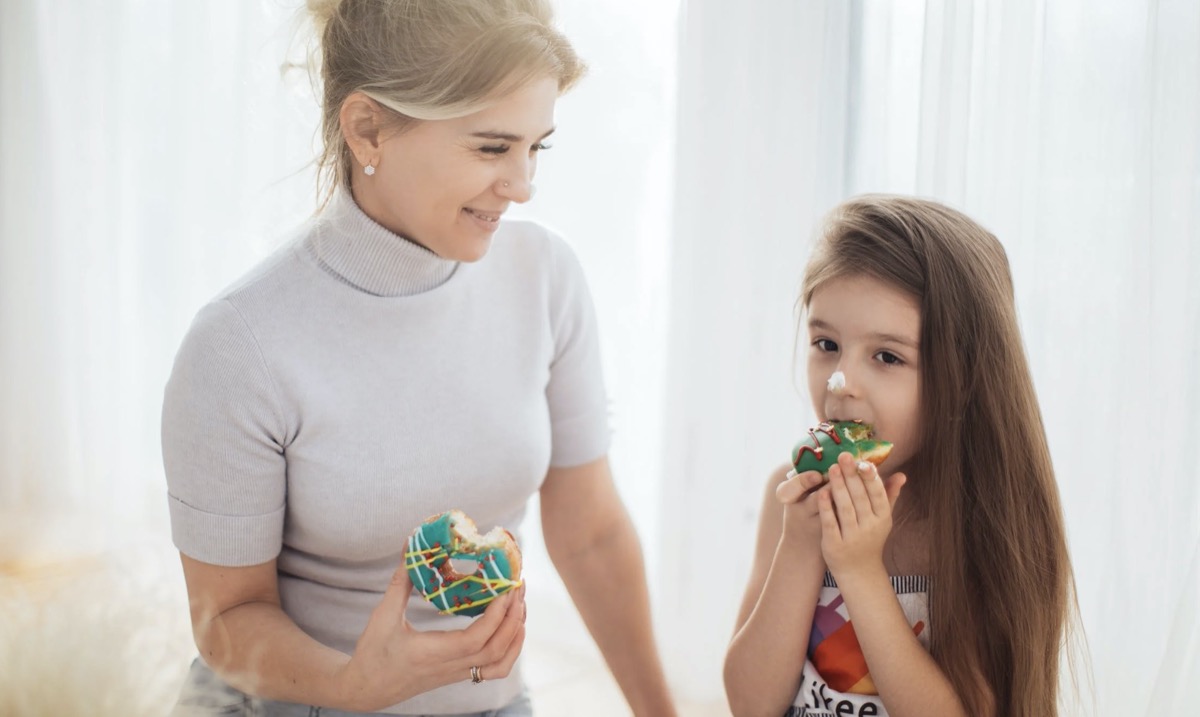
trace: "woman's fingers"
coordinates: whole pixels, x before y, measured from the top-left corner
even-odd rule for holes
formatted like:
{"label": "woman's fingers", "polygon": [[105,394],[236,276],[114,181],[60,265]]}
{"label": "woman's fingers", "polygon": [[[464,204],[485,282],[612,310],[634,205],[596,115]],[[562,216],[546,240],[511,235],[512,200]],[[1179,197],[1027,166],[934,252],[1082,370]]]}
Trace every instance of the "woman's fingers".
{"label": "woman's fingers", "polygon": [[516,631],[498,660],[480,665],[480,678],[485,679],[500,679],[508,676],[521,652],[526,634],[523,619],[517,625]]}
{"label": "woman's fingers", "polygon": [[382,598],[370,617],[369,624],[374,623],[380,630],[392,630],[405,622],[405,613],[412,590],[412,584],[405,567],[401,566],[394,572],[390,582],[384,593]]}
{"label": "woman's fingers", "polygon": [[513,591],[514,596],[506,612],[503,620],[476,657],[479,663],[486,664],[501,661],[508,650],[510,645],[519,633],[523,633],[525,618],[524,585]]}

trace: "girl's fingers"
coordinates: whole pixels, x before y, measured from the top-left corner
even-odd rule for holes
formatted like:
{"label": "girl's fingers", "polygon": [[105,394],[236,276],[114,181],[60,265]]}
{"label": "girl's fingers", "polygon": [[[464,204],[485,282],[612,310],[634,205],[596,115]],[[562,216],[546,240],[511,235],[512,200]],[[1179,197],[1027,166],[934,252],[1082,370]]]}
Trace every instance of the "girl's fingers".
{"label": "girl's fingers", "polygon": [[888,502],[890,506],[894,507],[902,488],[907,482],[907,476],[903,473],[893,473],[884,483]]}
{"label": "girl's fingers", "polygon": [[877,467],[869,462],[860,466],[860,474],[873,511],[877,515],[885,515],[890,512],[891,504],[884,483],[880,478]]}
{"label": "girl's fingers", "polygon": [[842,468],[843,475],[846,487],[856,511],[857,516],[868,517],[875,513],[873,505],[865,487],[865,482],[869,479],[859,471],[863,470],[852,461],[848,461],[851,465]]}
{"label": "girl's fingers", "polygon": [[839,525],[830,491],[820,491],[816,496],[822,531],[822,541],[839,541],[841,537]]}
{"label": "girl's fingers", "polygon": [[857,525],[857,514],[853,500],[848,491],[845,479],[839,465],[835,465],[829,470],[830,480],[830,490],[836,510],[839,524],[844,530],[848,527]]}
{"label": "girl's fingers", "polygon": [[808,471],[798,474],[791,470],[787,479],[779,484],[776,489],[776,497],[782,503],[786,504],[800,501],[814,488],[819,486],[823,478],[819,472],[813,471]]}

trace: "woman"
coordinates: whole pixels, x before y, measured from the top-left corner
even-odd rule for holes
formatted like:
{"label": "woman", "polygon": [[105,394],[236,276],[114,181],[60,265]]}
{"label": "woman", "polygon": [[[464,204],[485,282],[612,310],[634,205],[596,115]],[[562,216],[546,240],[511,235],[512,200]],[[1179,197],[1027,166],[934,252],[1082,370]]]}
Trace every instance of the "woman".
{"label": "woman", "polygon": [[427,516],[457,507],[484,527],[518,527],[530,496],[539,493],[547,549],[636,715],[673,715],[651,633],[644,569],[636,534],[614,488],[606,457],[609,438],[594,313],[580,267],[563,241],[532,223],[499,221],[509,205],[530,200],[537,156],[552,130],[554,102],[584,71],[543,0],[346,0],[310,4],[321,40],[326,180],[331,187],[325,208],[291,242],[199,312],[180,350],[164,396],[163,443],[174,540],[181,554],[200,659],[193,666],[177,711],[188,714],[241,707],[271,714],[531,714],[515,664],[524,640],[524,589],[504,595],[476,619],[442,616],[412,593],[401,559],[407,535]]}

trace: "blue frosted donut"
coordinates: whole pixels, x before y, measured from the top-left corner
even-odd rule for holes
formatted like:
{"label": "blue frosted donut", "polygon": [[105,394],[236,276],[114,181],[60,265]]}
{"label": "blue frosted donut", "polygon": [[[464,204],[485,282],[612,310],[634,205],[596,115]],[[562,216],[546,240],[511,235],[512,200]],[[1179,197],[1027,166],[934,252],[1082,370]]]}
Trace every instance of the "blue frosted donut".
{"label": "blue frosted donut", "polygon": [[[492,600],[521,584],[521,553],[511,533],[499,526],[485,535],[479,534],[473,521],[460,510],[452,510],[429,518],[418,527],[409,538],[405,558],[405,565],[413,586],[442,613],[472,616],[480,614]],[[472,560],[477,568],[470,574],[458,573],[451,560]]]}

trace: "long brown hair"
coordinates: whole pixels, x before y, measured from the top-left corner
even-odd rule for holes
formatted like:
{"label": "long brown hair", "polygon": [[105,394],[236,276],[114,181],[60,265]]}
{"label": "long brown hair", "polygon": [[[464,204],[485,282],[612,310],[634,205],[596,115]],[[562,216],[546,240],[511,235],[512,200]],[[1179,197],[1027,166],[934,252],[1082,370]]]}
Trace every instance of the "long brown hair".
{"label": "long brown hair", "polygon": [[916,516],[928,519],[931,569],[931,653],[956,690],[968,714],[984,714],[990,705],[979,678],[991,689],[997,714],[1041,717],[1057,713],[1060,655],[1076,601],[1059,495],[1040,412],[1018,327],[1011,274],[1005,251],[995,236],[961,213],[933,201],[874,194],[849,200],[831,213],[806,270],[801,301],[807,307],[817,287],[831,278],[863,273],[911,293],[920,303],[920,446],[908,470],[913,477],[901,501]]}

